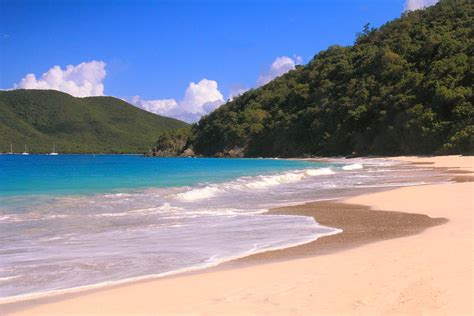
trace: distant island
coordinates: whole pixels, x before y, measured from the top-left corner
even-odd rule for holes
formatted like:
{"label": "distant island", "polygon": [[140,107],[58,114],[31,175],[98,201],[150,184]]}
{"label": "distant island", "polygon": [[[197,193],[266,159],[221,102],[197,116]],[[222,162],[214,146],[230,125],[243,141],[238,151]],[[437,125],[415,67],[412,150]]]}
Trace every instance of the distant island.
{"label": "distant island", "polygon": [[285,74],[257,89],[253,89],[225,104],[187,129],[172,131],[162,135],[150,155],[160,156],[181,155],[186,152],[199,155],[223,157],[293,157],[300,156],[427,154],[474,153],[474,57],[473,2],[468,0],[443,0],[427,9],[404,13],[401,17],[375,29],[367,25],[357,37],[353,46],[343,47],[336,45],[318,53],[309,63]]}
{"label": "distant island", "polygon": [[51,90],[13,90],[9,91],[0,91],[0,153],[9,151],[12,144],[14,152],[23,152],[25,144],[31,153],[50,153],[54,145],[58,153],[145,153],[162,133],[178,128],[188,127],[187,123],[175,119],[159,116],[142,110],[120,99],[112,97],[95,97],[77,98],[62,92]]}

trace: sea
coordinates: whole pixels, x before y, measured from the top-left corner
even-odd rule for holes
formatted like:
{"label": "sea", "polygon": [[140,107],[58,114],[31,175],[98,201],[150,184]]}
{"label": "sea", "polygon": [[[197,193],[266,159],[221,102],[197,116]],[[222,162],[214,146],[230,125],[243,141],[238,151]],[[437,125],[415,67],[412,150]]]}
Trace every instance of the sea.
{"label": "sea", "polygon": [[272,215],[267,213],[270,208],[299,204],[311,201],[328,200],[409,185],[420,185],[440,181],[429,167],[421,168],[395,161],[374,159],[335,159],[327,161],[272,159],[157,158],[147,158],[136,155],[0,155],[0,302],[11,301],[69,291],[168,275],[211,267],[223,262],[255,253],[295,246],[313,241],[320,237],[343,232],[339,228],[322,226],[312,217],[293,215]]}

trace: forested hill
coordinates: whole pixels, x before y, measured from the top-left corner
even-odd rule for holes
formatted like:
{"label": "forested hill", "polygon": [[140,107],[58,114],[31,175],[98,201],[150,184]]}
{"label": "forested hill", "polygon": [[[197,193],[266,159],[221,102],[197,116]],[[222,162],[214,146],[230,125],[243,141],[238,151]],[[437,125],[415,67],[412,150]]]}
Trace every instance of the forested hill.
{"label": "forested hill", "polygon": [[0,152],[9,151],[11,143],[15,152],[22,152],[25,144],[31,153],[46,153],[51,151],[52,146],[56,145],[56,150],[61,153],[142,153],[149,149],[163,132],[188,126],[186,123],[174,119],[163,117],[141,110],[119,99],[111,97],[97,97],[77,98],[64,93],[52,90],[14,90],[10,91],[0,91]]}
{"label": "forested hill", "polygon": [[237,148],[243,149],[246,156],[279,156],[373,154],[389,155],[398,154],[473,153],[474,117],[473,95],[474,61],[473,0],[441,0],[437,5],[421,10],[405,13],[400,18],[390,22],[377,29],[367,27],[358,35],[353,46],[343,47],[335,45],[317,54],[308,64],[288,73],[257,89],[251,90],[222,106],[193,126],[193,135],[188,143],[197,154],[214,155]]}

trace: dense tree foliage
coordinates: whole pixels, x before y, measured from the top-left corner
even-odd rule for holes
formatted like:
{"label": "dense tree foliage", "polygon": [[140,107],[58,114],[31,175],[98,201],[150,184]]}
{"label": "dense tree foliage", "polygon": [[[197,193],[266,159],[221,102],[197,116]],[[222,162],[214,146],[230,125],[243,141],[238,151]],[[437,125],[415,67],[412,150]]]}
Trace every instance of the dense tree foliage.
{"label": "dense tree foliage", "polygon": [[243,148],[247,156],[279,156],[373,154],[406,154],[473,153],[474,117],[473,95],[474,63],[473,1],[467,0],[442,0],[436,5],[427,9],[409,12],[377,29],[372,29],[367,25],[357,37],[354,45],[349,47],[333,46],[319,53],[306,66],[300,66],[260,88],[251,90],[220,107],[193,126],[193,135],[189,141],[197,154],[214,155],[236,147]]}
{"label": "dense tree foliage", "polygon": [[[191,135],[191,128],[187,127],[183,128],[171,130],[162,134],[158,139],[155,146],[146,154],[146,156],[165,157],[172,157],[182,155],[187,148],[186,146]],[[191,155],[194,155],[194,152],[190,152]]]}
{"label": "dense tree foliage", "polygon": [[24,145],[28,146],[29,151],[33,153],[50,152],[54,143],[59,153],[142,153],[149,149],[162,133],[173,129],[185,127],[189,124],[173,119],[159,116],[139,109],[119,99],[111,97],[98,97],[76,98],[61,92],[50,90],[14,90],[10,91],[0,91],[0,152],[9,152],[11,143],[15,152],[23,151]]}

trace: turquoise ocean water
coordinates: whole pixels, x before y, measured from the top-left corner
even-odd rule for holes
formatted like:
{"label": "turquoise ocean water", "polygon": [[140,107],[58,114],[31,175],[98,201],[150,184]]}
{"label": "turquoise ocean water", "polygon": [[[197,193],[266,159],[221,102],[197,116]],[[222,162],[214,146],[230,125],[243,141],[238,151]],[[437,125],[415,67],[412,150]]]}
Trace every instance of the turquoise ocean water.
{"label": "turquoise ocean water", "polygon": [[290,160],[260,159],[235,159],[181,158],[150,159],[135,155],[61,155],[57,156],[41,155],[0,155],[0,195],[5,196],[46,194],[46,195],[87,194],[92,194],[115,191],[125,189],[133,189],[151,187],[166,187],[189,186],[205,182],[216,182],[247,175],[254,175],[267,172],[313,167],[314,163]]}

